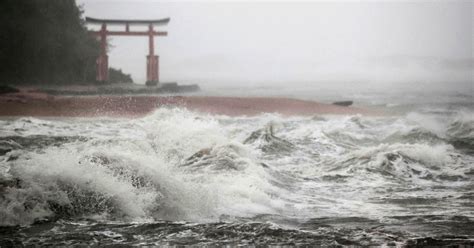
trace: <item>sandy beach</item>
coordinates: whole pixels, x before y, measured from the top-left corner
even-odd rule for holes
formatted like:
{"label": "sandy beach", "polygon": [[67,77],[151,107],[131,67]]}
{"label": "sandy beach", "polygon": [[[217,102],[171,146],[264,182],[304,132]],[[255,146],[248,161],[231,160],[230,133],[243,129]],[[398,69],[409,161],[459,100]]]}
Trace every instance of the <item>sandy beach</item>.
{"label": "sandy beach", "polygon": [[169,106],[184,107],[192,111],[219,115],[240,116],[252,116],[264,113],[278,113],[286,116],[297,115],[332,114],[376,114],[374,111],[352,107],[344,107],[310,101],[285,98],[263,97],[232,97],[210,96],[147,96],[143,95],[123,96],[116,95],[98,96],[54,96],[39,92],[29,91],[22,91],[18,93],[0,95],[0,116],[33,116],[56,117],[93,117],[97,116],[120,117],[139,117],[149,114],[159,107]]}

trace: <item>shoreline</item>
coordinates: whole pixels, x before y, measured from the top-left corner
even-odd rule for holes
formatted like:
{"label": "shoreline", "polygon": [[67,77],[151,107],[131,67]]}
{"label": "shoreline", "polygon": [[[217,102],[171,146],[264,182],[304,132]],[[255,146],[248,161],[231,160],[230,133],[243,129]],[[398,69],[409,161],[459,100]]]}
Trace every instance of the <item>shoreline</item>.
{"label": "shoreline", "polygon": [[353,107],[345,107],[305,100],[277,97],[235,97],[213,96],[170,96],[148,95],[112,95],[56,96],[40,92],[23,92],[0,95],[0,116],[5,117],[25,116],[42,117],[142,117],[152,113],[156,109],[162,107],[182,107],[192,111],[217,115],[240,116],[254,116],[266,113],[277,113],[287,116],[307,116],[319,114],[351,115],[355,114],[372,115],[382,115],[378,111]]}

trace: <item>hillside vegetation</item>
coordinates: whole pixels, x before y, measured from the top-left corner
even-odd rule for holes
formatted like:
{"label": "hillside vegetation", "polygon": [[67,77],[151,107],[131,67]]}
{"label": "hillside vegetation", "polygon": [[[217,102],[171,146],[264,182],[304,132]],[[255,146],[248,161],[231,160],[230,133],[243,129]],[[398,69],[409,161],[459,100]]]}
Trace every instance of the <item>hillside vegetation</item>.
{"label": "hillside vegetation", "polygon": [[[99,42],[88,33],[82,15],[82,11],[73,0],[1,0],[0,5],[0,15],[2,19],[0,31],[0,84],[62,84],[91,83],[95,81],[95,61],[99,53]],[[114,70],[114,78],[121,78],[131,77],[118,70]]]}

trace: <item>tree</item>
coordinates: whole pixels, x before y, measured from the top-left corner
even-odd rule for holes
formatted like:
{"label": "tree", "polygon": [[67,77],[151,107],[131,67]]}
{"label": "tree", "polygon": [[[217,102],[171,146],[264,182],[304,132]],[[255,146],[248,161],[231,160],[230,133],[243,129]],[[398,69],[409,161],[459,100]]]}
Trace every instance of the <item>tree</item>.
{"label": "tree", "polygon": [[76,4],[74,0],[1,0],[0,5],[0,15],[3,19],[0,28],[0,83],[18,84],[19,83],[38,84],[92,82],[95,80],[95,61],[99,53],[99,42],[93,37],[88,34],[82,15],[82,11]]}
{"label": "tree", "polygon": [[133,81],[130,74],[127,74],[123,73],[121,69],[109,68],[109,79],[110,83],[133,83]]}

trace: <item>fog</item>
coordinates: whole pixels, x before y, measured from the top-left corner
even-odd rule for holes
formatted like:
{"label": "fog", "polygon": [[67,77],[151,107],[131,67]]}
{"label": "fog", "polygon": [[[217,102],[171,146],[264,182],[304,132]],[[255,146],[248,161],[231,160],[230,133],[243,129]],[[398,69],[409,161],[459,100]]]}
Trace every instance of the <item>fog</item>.
{"label": "fog", "polygon": [[[155,42],[160,60],[160,80],[184,83],[198,83],[203,87],[286,85],[290,87],[297,85],[316,87],[328,86],[328,82],[343,82],[358,87],[391,86],[395,85],[409,87],[415,83],[441,89],[472,90],[473,80],[473,2],[449,1],[316,2],[284,3],[264,2],[186,2],[87,0],[78,0],[85,10],[85,16],[108,18],[152,19],[170,17],[172,22],[158,30],[168,31],[168,37],[157,37]],[[148,49],[146,37],[113,37],[111,41],[110,64],[132,74],[135,81],[142,84],[145,80],[145,59]]]}

